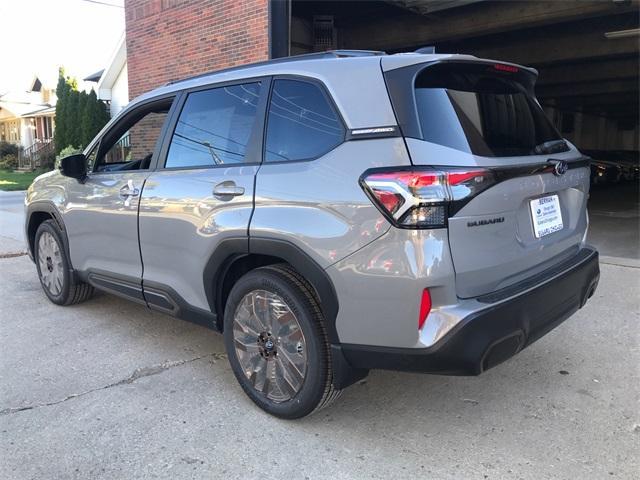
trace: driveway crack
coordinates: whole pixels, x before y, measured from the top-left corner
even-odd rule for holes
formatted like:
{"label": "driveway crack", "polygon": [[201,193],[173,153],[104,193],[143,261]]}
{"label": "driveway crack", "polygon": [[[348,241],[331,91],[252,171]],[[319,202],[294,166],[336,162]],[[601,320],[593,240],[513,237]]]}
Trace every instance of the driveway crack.
{"label": "driveway crack", "polygon": [[72,399],[81,397],[96,392],[128,384],[131,384],[142,378],[157,375],[169,369],[201,360],[209,358],[216,360],[226,358],[226,353],[217,353],[217,352],[188,359],[168,362],[136,369],[132,374],[123,379],[104,386],[95,388],[79,393],[71,394],[61,399],[55,401],[44,403],[38,403],[21,407],[11,407],[0,410],[0,416],[45,407],[57,405]]}

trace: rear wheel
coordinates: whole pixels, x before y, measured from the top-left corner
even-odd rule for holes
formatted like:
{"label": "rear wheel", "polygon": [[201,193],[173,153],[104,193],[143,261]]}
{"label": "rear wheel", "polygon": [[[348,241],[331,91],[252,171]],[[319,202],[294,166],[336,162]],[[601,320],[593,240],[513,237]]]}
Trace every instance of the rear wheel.
{"label": "rear wheel", "polygon": [[34,245],[34,256],[41,285],[48,298],[54,303],[61,305],[69,305],[86,301],[93,293],[93,287],[83,282],[74,281],[70,268],[70,264],[59,228],[53,220],[46,220],[37,228]]}
{"label": "rear wheel", "polygon": [[331,403],[340,394],[332,385],[330,353],[321,311],[310,287],[299,274],[286,266],[278,265],[259,268],[243,276],[233,287],[226,305],[224,323],[224,340],[233,371],[244,391],[262,409],[278,417],[291,419],[305,416]]}

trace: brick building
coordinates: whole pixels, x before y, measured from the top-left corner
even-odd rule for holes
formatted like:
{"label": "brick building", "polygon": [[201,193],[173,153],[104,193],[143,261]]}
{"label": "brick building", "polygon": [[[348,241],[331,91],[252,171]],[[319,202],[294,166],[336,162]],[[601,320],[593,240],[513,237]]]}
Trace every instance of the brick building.
{"label": "brick building", "polygon": [[170,81],[225,67],[289,55],[332,49],[376,49],[391,53],[414,50],[424,45],[435,45],[437,52],[466,53],[529,65],[540,70],[537,94],[546,111],[564,135],[583,149],[620,150],[638,150],[639,127],[638,122],[638,53],[639,19],[638,0],[540,2],[536,1],[504,2],[477,0],[395,0],[379,1],[261,0],[125,0],[126,40],[130,98]]}
{"label": "brick building", "polygon": [[129,75],[129,94],[131,99],[144,92],[170,81],[221,68],[269,59],[269,9],[268,0],[126,0],[125,8],[127,60]]}

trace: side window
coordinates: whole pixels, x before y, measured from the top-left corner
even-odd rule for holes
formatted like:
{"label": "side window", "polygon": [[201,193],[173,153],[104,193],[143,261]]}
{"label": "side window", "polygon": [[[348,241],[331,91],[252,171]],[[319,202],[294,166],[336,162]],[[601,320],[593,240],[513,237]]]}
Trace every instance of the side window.
{"label": "side window", "polygon": [[269,109],[265,147],[265,161],[269,162],[303,160],[316,158],[330,151],[344,141],[345,131],[342,123],[330,102],[319,86],[313,83],[295,80],[281,79],[274,82]]}
{"label": "side window", "polygon": [[167,168],[203,167],[224,164],[243,164],[256,116],[256,109],[260,91],[260,82],[246,84],[222,87],[190,93],[187,98],[173,134],[165,166]]}
{"label": "side window", "polygon": [[143,170],[149,168],[155,147],[159,138],[171,104],[171,100],[166,103],[162,103],[142,110],[139,114],[119,125],[116,125],[115,129],[107,133],[100,145],[100,151],[95,162],[93,172]]}

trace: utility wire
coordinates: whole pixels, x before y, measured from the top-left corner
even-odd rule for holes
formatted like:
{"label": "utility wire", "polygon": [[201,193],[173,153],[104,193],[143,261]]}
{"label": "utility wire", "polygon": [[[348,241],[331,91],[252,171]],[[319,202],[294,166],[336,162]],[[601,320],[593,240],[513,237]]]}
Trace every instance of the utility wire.
{"label": "utility wire", "polygon": [[108,6],[119,8],[123,8],[125,7],[121,5],[117,5],[109,3],[96,0],[79,0],[84,2],[96,4]]}

